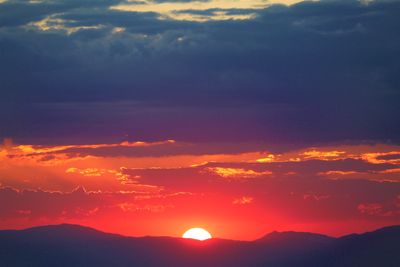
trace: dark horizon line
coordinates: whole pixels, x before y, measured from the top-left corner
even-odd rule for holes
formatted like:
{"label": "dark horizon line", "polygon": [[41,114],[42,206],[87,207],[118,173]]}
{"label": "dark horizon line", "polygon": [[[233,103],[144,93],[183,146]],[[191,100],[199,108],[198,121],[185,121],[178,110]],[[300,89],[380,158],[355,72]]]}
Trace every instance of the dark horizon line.
{"label": "dark horizon line", "polygon": [[391,228],[400,227],[400,224],[395,224],[377,228],[373,230],[362,232],[354,232],[336,237],[316,232],[294,231],[293,230],[283,231],[278,231],[274,230],[263,235],[258,238],[251,240],[246,240],[223,238],[211,236],[213,237],[204,241],[189,238],[185,238],[178,236],[154,236],[150,235],[136,236],[126,235],[118,233],[110,232],[103,231],[90,226],[83,225],[70,223],[61,223],[59,224],[54,224],[40,225],[19,229],[0,229],[0,232],[7,231],[26,231],[43,228],[56,227],[76,227],[83,228],[105,234],[113,235],[128,238],[167,238],[187,240],[192,240],[200,242],[206,242],[212,240],[240,241],[241,242],[256,242],[261,240],[273,234],[292,234],[290,233],[299,234],[306,234],[317,235],[333,239],[338,239],[350,236],[367,234],[382,230]]}

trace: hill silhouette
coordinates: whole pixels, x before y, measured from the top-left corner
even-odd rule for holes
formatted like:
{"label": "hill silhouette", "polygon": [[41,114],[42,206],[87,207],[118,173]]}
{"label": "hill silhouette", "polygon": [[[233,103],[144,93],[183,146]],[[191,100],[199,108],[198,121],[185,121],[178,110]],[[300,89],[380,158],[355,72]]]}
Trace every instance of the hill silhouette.
{"label": "hill silhouette", "polygon": [[37,227],[21,230],[6,230],[0,231],[0,266],[53,266],[182,266],[268,266],[279,267],[294,266],[298,267],[307,266],[379,266],[396,267],[400,266],[400,255],[397,250],[400,239],[400,226],[395,226],[383,228],[376,231],[363,234],[354,234],[338,238],[334,238],[318,234],[293,232],[273,232],[260,239],[250,242],[219,239],[200,241],[168,237],[129,237],[101,232],[94,229],[77,225],[64,224]]}

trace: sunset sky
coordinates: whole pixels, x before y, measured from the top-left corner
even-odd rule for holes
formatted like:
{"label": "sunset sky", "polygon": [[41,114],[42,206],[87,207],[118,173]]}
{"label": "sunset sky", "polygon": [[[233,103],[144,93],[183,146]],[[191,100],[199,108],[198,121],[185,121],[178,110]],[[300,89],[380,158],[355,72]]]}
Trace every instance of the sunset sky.
{"label": "sunset sky", "polygon": [[311,231],[336,236],[369,230],[400,223],[400,0],[332,0],[310,1],[282,0],[30,0],[0,0],[0,229],[19,229],[38,225],[72,223],[90,226],[103,231],[136,236],[154,235],[180,236],[190,227],[203,227],[214,236],[232,239],[253,240],[275,230]]}

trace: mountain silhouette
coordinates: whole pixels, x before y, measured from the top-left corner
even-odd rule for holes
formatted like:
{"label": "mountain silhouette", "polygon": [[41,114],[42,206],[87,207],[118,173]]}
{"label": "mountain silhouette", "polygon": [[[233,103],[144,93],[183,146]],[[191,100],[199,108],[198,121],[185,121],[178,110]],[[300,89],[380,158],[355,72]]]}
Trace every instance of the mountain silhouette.
{"label": "mountain silhouette", "polygon": [[45,267],[66,266],[70,267],[93,266],[187,266],[262,266],[285,267],[322,266],[333,267],[360,266],[364,267],[373,266],[396,267],[400,266],[400,255],[399,251],[400,237],[400,226],[393,226],[362,234],[354,234],[338,238],[334,238],[318,234],[294,232],[273,232],[260,239],[251,242],[219,239],[214,238],[204,241],[167,237],[129,237],[101,232],[94,229],[77,225],[63,224],[37,227],[21,230],[6,230],[0,231],[0,266],[38,266]]}
{"label": "mountain silhouette", "polygon": [[318,245],[322,245],[331,243],[335,239],[326,235],[304,232],[295,232],[291,231],[285,232],[279,232],[275,231],[270,233],[259,239],[255,240],[255,242],[267,244],[272,243],[276,244],[279,243],[285,243],[287,242],[293,244],[295,243],[312,245],[313,244]]}

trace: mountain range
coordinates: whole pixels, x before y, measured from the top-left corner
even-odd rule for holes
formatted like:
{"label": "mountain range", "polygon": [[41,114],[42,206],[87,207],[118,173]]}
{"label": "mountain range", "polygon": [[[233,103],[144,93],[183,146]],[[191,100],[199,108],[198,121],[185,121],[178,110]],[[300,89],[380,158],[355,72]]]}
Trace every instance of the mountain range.
{"label": "mountain range", "polygon": [[371,232],[360,234],[353,234],[337,238],[330,237],[318,234],[299,232],[274,232],[254,241],[239,241],[214,238],[205,241],[168,237],[129,237],[101,232],[94,229],[77,225],[64,224],[35,227],[23,230],[0,230],[0,267],[29,266],[52,267],[61,266],[76,267],[87,266],[106,267],[133,266],[206,266],[214,267],[231,266],[238,266],[307,267],[311,266],[334,267],[353,267],[357,266],[364,267],[374,266],[385,267],[400,267],[400,225],[387,227]]}

